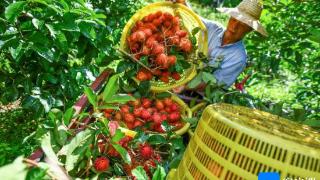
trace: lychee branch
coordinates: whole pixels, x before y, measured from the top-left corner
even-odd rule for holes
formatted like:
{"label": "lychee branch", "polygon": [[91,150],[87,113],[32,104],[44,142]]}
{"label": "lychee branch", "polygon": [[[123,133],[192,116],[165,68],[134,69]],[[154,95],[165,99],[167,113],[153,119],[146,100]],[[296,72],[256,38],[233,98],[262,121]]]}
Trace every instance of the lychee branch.
{"label": "lychee branch", "polygon": [[132,60],[140,65],[149,71],[153,74],[153,71],[148,67],[144,64],[142,63],[130,54],[129,54],[123,50],[121,49],[115,49],[117,50],[128,57],[129,57],[130,60]]}

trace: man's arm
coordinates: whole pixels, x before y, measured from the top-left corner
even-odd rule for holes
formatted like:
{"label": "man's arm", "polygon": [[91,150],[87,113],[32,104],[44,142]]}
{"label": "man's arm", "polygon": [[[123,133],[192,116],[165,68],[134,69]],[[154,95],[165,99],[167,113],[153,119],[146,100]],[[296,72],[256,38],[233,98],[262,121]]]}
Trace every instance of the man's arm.
{"label": "man's arm", "polygon": [[244,60],[240,60],[242,61],[230,61],[224,65],[222,65],[220,69],[219,69],[214,72],[214,76],[215,76],[219,84],[225,84],[225,88],[227,88],[231,86],[236,80],[237,78],[240,74],[244,70],[246,66],[246,61]]}

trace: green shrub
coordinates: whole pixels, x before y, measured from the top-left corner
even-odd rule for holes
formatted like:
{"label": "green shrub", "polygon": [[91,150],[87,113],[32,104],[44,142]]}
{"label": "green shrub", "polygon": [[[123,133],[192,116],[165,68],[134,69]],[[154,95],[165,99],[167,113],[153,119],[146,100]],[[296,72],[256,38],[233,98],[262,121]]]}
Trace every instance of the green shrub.
{"label": "green shrub", "polygon": [[133,0],[101,1],[66,1],[36,0],[12,2],[11,0],[7,0],[0,3],[1,14],[0,15],[0,47],[1,53],[0,70],[0,101],[5,104],[21,98],[23,107],[32,110],[37,118],[54,107],[63,108],[71,106],[76,98],[83,92],[82,86],[91,83],[99,73],[99,68],[107,65],[114,60],[118,58],[115,52],[112,48],[118,44],[122,29],[128,19],[137,8]]}

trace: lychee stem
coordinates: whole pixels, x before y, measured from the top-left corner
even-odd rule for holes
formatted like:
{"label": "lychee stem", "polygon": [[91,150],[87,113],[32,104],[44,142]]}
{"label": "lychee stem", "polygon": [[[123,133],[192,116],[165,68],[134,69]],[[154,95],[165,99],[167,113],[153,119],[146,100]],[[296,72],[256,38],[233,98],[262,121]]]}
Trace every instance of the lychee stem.
{"label": "lychee stem", "polygon": [[117,50],[123,54],[129,57],[129,59],[130,59],[137,63],[149,71],[154,75],[153,71],[148,67],[142,63],[130,54],[129,54],[123,50],[121,49],[115,49]]}

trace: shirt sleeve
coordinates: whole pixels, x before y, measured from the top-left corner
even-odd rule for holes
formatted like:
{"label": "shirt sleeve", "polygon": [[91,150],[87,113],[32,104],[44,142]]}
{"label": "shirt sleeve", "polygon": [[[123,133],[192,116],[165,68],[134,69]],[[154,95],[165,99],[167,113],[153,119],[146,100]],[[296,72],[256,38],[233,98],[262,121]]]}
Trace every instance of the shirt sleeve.
{"label": "shirt sleeve", "polygon": [[235,61],[229,61],[221,65],[220,69],[216,70],[214,73],[215,76],[219,84],[225,84],[225,88],[229,88],[236,80],[237,78],[240,74],[245,69],[246,65],[246,57],[242,57],[241,60]]}

